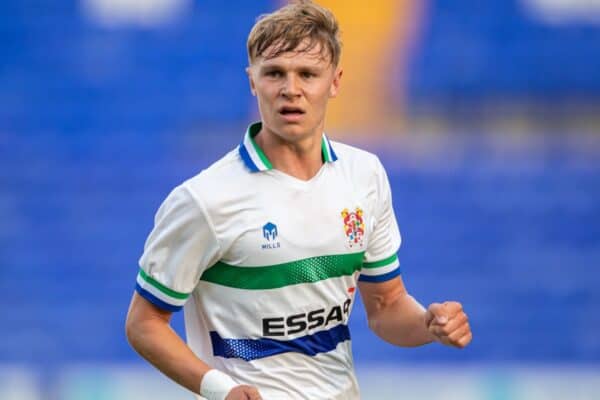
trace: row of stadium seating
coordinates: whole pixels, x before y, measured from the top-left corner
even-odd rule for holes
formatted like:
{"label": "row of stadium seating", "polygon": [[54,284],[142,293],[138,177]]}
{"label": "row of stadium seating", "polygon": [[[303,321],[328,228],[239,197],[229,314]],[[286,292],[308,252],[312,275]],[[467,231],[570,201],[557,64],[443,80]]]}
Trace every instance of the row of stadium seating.
{"label": "row of stadium seating", "polygon": [[492,99],[498,97],[515,97],[519,100],[551,102],[563,97],[598,99],[600,92],[600,42],[600,25],[591,23],[567,23],[551,25],[533,16],[523,0],[475,2],[468,0],[458,0],[451,3],[428,2],[420,45],[413,58],[408,80],[411,102],[425,103],[433,101]]}

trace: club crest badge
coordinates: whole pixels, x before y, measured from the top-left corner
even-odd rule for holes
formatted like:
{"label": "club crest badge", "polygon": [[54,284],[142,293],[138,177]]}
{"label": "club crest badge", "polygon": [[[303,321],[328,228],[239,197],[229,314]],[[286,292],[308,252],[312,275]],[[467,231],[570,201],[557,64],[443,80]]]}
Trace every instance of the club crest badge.
{"label": "club crest badge", "polygon": [[363,211],[360,207],[356,207],[355,211],[349,211],[348,209],[344,209],[341,213],[343,219],[344,227],[344,231],[348,240],[348,245],[351,247],[362,247],[365,231],[365,225],[363,219]]}

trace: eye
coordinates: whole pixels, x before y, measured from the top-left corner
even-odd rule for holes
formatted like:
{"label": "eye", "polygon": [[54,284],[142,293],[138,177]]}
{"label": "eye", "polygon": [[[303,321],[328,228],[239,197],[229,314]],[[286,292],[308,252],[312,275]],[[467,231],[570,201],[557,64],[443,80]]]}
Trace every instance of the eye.
{"label": "eye", "polygon": [[309,71],[305,71],[301,73],[302,78],[308,79],[311,78],[315,77],[317,75],[314,73]]}
{"label": "eye", "polygon": [[269,70],[264,74],[267,76],[273,78],[280,78],[282,75],[281,71],[277,70]]}

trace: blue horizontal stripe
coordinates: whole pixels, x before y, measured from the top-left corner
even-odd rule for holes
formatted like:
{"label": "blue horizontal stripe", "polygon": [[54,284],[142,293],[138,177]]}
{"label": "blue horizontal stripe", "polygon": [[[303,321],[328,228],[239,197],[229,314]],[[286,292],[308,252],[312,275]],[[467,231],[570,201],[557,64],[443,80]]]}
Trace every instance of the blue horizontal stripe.
{"label": "blue horizontal stripe", "polygon": [[148,291],[144,289],[137,283],[135,289],[140,295],[151,303],[160,308],[166,311],[175,312],[182,310],[182,306],[174,306],[167,303],[158,298]]}
{"label": "blue horizontal stripe", "polygon": [[242,159],[251,172],[259,172],[259,168],[256,165],[252,160],[244,144],[242,142],[239,147],[239,152]]}
{"label": "blue horizontal stripe", "polygon": [[350,333],[347,325],[342,324],[328,330],[318,332],[314,334],[301,337],[293,340],[283,341],[272,339],[224,339],[215,331],[210,332],[214,355],[226,358],[238,358],[246,361],[250,361],[288,352],[295,352],[304,354],[310,356],[331,351],[335,349],[339,343],[350,340]]}
{"label": "blue horizontal stripe", "polygon": [[372,276],[366,275],[362,275],[362,273],[359,277],[359,281],[366,282],[382,282],[390,280],[396,277],[401,275],[401,271],[400,267],[397,268],[385,274],[381,275]]}

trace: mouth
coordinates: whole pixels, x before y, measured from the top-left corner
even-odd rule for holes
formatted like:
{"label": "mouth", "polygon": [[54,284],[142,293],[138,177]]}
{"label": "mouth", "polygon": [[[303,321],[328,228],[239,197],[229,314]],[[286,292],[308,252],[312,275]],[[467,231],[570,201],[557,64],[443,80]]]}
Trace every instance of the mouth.
{"label": "mouth", "polygon": [[279,114],[283,116],[284,118],[289,119],[298,118],[305,114],[305,112],[302,108],[293,106],[283,106],[278,110]]}

